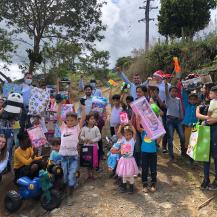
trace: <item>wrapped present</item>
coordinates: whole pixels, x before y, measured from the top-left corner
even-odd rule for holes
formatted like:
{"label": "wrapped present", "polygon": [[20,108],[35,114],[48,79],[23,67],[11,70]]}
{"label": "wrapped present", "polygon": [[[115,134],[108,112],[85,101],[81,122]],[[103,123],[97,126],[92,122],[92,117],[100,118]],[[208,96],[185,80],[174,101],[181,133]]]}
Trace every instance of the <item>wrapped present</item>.
{"label": "wrapped present", "polygon": [[5,83],[3,87],[3,96],[4,98],[8,98],[9,94],[12,93],[20,93],[21,95],[22,91],[22,86],[17,84],[11,83]]}
{"label": "wrapped present", "polygon": [[129,120],[128,118],[128,114],[125,112],[121,112],[120,115],[120,120],[121,124],[125,124],[124,125],[128,124]]}
{"label": "wrapped present", "polygon": [[155,140],[159,138],[166,133],[161,121],[159,119],[155,114],[145,97],[143,97],[131,103],[131,108],[133,109],[134,113],[139,114],[141,118],[141,124],[146,132],[147,132],[147,136],[152,140]]}
{"label": "wrapped present", "polygon": [[95,97],[95,95],[92,99],[92,111],[95,111],[100,113],[101,114],[102,114],[106,107],[107,103],[107,99],[103,97]]}
{"label": "wrapped present", "polygon": [[63,104],[61,108],[61,119],[63,120],[67,119],[66,118],[67,113],[72,112],[73,112],[73,104]]}
{"label": "wrapped present", "polygon": [[49,101],[50,97],[48,92],[45,90],[35,87],[34,87],[31,92],[31,95],[29,103],[29,113],[27,114],[35,116],[37,115],[41,116],[46,110],[46,109],[48,106]]}
{"label": "wrapped present", "polygon": [[98,166],[98,151],[97,144],[92,144],[94,145],[83,145],[81,149],[80,156],[80,166],[82,167],[97,168]]}
{"label": "wrapped present", "polygon": [[38,148],[44,146],[46,143],[47,145],[47,140],[44,133],[43,133],[42,129],[38,126],[36,127],[35,127],[28,129],[27,130],[31,143],[34,148]]}
{"label": "wrapped present", "polygon": [[108,86],[111,88],[119,86],[118,85],[118,83],[111,79],[108,81]]}
{"label": "wrapped present", "polygon": [[209,162],[210,156],[210,126],[197,125],[195,129],[194,128],[191,134],[191,135],[187,152],[187,156],[188,154],[193,160],[198,161],[205,162]]}
{"label": "wrapped present", "polygon": [[60,127],[58,123],[55,124],[54,133],[54,138],[61,138],[61,131]]}

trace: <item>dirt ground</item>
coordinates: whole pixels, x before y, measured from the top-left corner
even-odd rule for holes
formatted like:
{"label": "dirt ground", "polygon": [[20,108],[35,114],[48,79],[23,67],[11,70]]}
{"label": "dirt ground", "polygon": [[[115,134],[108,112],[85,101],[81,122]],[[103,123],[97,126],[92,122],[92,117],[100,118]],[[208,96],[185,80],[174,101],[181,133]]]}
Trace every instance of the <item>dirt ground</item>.
{"label": "dirt ground", "polygon": [[[13,188],[11,175],[9,174],[3,177],[3,181],[0,187],[0,217],[10,216],[13,217],[94,217],[209,217],[217,217],[217,199],[212,201],[202,209],[198,210],[198,206],[214,195],[214,192],[204,191],[200,191],[200,184],[202,180],[202,170],[197,164],[191,165],[187,160],[182,158],[177,155],[175,164],[168,162],[168,155],[159,153],[158,158],[158,188],[156,193],[152,193],[144,194],[142,191],[142,185],[140,177],[136,178],[136,192],[132,195],[120,193],[116,184],[114,184],[114,179],[110,178],[107,172],[106,161],[103,162],[103,172],[98,174],[96,181],[86,181],[86,169],[82,168],[81,173],[80,183],[73,196],[70,200],[74,201],[72,206],[67,206],[64,199],[59,209],[56,209],[51,212],[47,212],[42,209],[38,201],[34,200],[24,201],[22,208],[16,214],[10,214],[5,211],[3,202],[5,193],[10,189]],[[104,137],[108,129],[108,124],[104,131]]]}

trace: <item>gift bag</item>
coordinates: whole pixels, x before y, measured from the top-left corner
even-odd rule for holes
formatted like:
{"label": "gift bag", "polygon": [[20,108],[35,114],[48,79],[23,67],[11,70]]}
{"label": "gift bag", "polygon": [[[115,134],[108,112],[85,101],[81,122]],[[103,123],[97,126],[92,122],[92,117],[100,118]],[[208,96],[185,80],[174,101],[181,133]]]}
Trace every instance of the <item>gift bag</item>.
{"label": "gift bag", "polygon": [[63,120],[67,119],[66,118],[67,113],[72,112],[73,112],[73,104],[64,104],[63,106],[62,104],[61,111],[61,119]]}
{"label": "gift bag", "polygon": [[80,156],[80,166],[82,167],[97,168],[98,166],[98,149],[96,144],[92,145],[83,145],[81,149]]}
{"label": "gift bag", "polygon": [[188,148],[187,153],[193,160],[197,161],[208,162],[210,157],[210,126],[197,125],[195,129],[192,131],[190,139]]}
{"label": "gift bag", "polygon": [[120,115],[120,120],[121,124],[125,124],[124,125],[128,124],[129,120],[128,118],[128,114],[125,112],[121,112]]}
{"label": "gift bag", "polygon": [[31,143],[34,148],[38,148],[44,146],[46,143],[47,145],[47,140],[44,133],[43,133],[42,129],[38,126],[39,127],[36,127],[28,129],[27,130]]}
{"label": "gift bag", "polygon": [[3,94],[2,96],[6,98],[8,98],[9,94],[13,92],[14,93],[20,93],[21,95],[22,91],[22,86],[17,84],[11,83],[5,83],[3,87]]}
{"label": "gift bag", "polygon": [[29,103],[29,115],[40,115],[44,113],[48,105],[50,97],[48,92],[45,90],[38,88],[34,87],[31,92],[31,95]]}

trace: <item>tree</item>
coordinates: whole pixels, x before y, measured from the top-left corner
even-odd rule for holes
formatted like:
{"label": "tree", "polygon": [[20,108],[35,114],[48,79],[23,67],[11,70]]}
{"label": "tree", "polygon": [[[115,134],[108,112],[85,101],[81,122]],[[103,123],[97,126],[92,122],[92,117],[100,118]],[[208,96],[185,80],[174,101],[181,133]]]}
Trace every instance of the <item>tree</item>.
{"label": "tree", "polygon": [[128,69],[133,62],[134,60],[135,59],[130,56],[126,56],[128,57],[120,57],[116,62],[116,67],[120,67],[120,68],[125,70]]}
{"label": "tree", "polygon": [[11,58],[11,53],[15,52],[15,50],[16,46],[12,43],[11,36],[11,34],[4,30],[0,28],[0,60],[2,60],[4,62],[10,62]]}
{"label": "tree", "polygon": [[92,53],[90,59],[90,61],[94,64],[94,68],[96,69],[103,68],[101,69],[106,69],[109,65],[108,61],[109,61],[110,56],[109,55],[109,51],[99,51],[94,48],[93,50],[92,48]]}
{"label": "tree", "polygon": [[66,40],[74,43],[81,42],[86,46],[88,46],[96,40],[100,40],[104,37],[102,35],[102,30],[105,30],[105,26],[102,25],[101,16],[101,9],[104,3],[100,3],[96,0],[24,0],[2,0],[2,17],[6,19],[8,25],[12,26],[16,29],[16,33],[25,32],[33,41],[33,49],[28,50],[28,54],[30,61],[29,72],[32,73],[36,64],[43,62],[42,54],[40,50],[40,46],[43,39],[57,39],[55,38]]}
{"label": "tree", "polygon": [[161,7],[160,12],[158,17],[159,25],[158,23],[159,29],[159,33],[167,37],[167,36],[180,38],[180,37],[192,39],[195,33],[205,28],[210,20],[210,10],[216,7],[216,0],[161,0]]}

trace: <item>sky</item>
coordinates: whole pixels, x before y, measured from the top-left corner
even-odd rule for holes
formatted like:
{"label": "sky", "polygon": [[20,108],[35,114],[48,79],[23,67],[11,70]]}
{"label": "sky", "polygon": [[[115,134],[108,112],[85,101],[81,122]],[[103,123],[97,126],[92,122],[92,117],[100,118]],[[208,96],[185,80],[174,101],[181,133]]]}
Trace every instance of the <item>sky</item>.
{"label": "sky", "polygon": [[[140,6],[143,6],[145,0],[107,0],[108,4],[103,7],[102,12],[102,19],[103,23],[107,25],[107,29],[104,33],[105,37],[101,42],[96,42],[97,49],[102,50],[108,50],[110,53],[110,66],[113,67],[117,59],[117,58],[130,55],[132,50],[136,48],[144,48],[145,42],[145,22],[138,22],[138,20],[144,18],[144,10],[139,9]],[[6,72],[6,74],[13,78],[21,78],[22,74],[20,69],[18,69],[18,64],[22,64],[26,60],[28,60],[27,55],[25,51],[29,46],[18,41],[19,48],[18,46],[17,53],[13,59],[13,63],[9,67],[11,72]],[[156,10],[152,10],[150,14],[150,18],[154,18],[156,20],[150,22],[150,39],[152,45],[157,42],[159,38],[164,39],[158,34],[157,20],[157,16],[159,12],[159,8]],[[152,0],[152,6],[159,6],[160,0]],[[216,19],[217,9],[212,12],[212,20]],[[22,37],[27,38],[23,34]]]}

